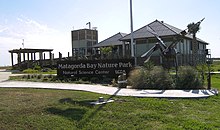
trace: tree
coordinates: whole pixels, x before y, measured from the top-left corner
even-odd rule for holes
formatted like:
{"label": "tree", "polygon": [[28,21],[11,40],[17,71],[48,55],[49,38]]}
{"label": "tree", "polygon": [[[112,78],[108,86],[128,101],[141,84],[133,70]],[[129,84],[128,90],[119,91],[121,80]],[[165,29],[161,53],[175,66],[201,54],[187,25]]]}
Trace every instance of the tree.
{"label": "tree", "polygon": [[198,56],[198,43],[196,37],[197,32],[199,32],[200,28],[200,26],[201,22],[205,19],[203,18],[202,20],[196,23],[194,23],[194,22],[187,25],[188,31],[188,33],[193,35],[192,50],[193,55],[192,56],[192,63],[195,67],[197,65],[198,61],[197,54]]}
{"label": "tree", "polygon": [[112,51],[112,47],[101,47],[100,49],[101,53],[104,57],[105,59]]}

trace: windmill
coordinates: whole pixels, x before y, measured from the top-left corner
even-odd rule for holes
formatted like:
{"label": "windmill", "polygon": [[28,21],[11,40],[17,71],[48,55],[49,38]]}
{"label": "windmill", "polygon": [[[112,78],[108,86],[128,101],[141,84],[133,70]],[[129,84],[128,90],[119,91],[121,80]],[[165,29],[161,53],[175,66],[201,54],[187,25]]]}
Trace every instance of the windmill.
{"label": "windmill", "polygon": [[147,63],[150,59],[152,55],[155,51],[160,50],[163,57],[165,57],[167,59],[174,59],[176,70],[177,71],[178,64],[177,63],[177,49],[176,51],[175,47],[180,40],[186,35],[189,34],[191,29],[195,28],[195,26],[199,26],[200,24],[204,19],[204,18],[198,22],[193,26],[189,27],[186,29],[182,31],[175,37],[173,42],[168,46],[167,46],[155,31],[149,26],[147,28],[148,32],[149,32],[154,35],[157,39],[158,41],[151,49],[144,53],[141,57],[146,57],[145,63],[146,61]]}

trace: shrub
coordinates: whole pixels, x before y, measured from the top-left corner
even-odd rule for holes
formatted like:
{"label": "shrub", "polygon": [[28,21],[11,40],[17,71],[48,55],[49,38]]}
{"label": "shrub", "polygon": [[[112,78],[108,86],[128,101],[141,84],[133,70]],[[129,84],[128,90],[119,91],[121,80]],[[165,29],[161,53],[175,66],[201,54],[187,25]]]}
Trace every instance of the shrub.
{"label": "shrub", "polygon": [[31,75],[27,75],[27,79],[31,79]]}
{"label": "shrub", "polygon": [[44,75],[41,74],[37,75],[37,79],[41,79],[43,76]]}
{"label": "shrub", "polygon": [[89,80],[93,83],[98,83],[99,82],[99,78],[97,77],[93,77]]}
{"label": "shrub", "polygon": [[35,75],[31,75],[31,77],[29,78],[34,79],[35,77]]}
{"label": "shrub", "polygon": [[171,77],[167,71],[165,71],[162,67],[158,67],[154,66],[152,70],[144,68],[136,68],[135,70],[131,71],[130,75],[128,79],[130,85],[132,85],[132,88],[137,89],[172,89],[174,86],[173,81]]}
{"label": "shrub", "polygon": [[151,72],[150,70],[150,74],[151,78],[153,81],[151,88],[156,89],[163,89],[161,90],[168,89],[173,89],[174,87],[173,79],[172,78],[166,70],[165,70],[161,67],[159,67],[155,66]]}
{"label": "shrub", "polygon": [[82,77],[81,80],[84,81],[88,81],[90,79],[87,77]]}
{"label": "shrub", "polygon": [[196,71],[196,69],[191,68],[193,67],[187,66],[183,66],[185,67],[180,67],[178,73],[178,75],[176,83],[176,88],[179,89],[198,89],[203,88],[203,83],[202,79],[199,75],[198,71]]}
{"label": "shrub", "polygon": [[58,79],[58,77],[54,75],[52,75],[52,79],[51,77],[50,81],[55,81],[59,82]]}
{"label": "shrub", "polygon": [[22,79],[26,79],[27,77],[27,75],[23,75],[22,78]]}
{"label": "shrub", "polygon": [[29,68],[22,71],[24,73],[37,73],[39,71],[35,70]]}
{"label": "shrub", "polygon": [[133,89],[140,89],[145,88],[145,84],[146,80],[145,82],[144,77],[146,76],[146,72],[145,71],[143,68],[137,68],[133,70],[132,70],[129,75],[128,80],[128,84],[132,86]]}
{"label": "shrub", "polygon": [[145,63],[144,62],[143,67],[150,71],[153,70],[154,66],[155,66],[153,62],[149,61]]}
{"label": "shrub", "polygon": [[35,65],[34,68],[34,70],[40,71],[41,69],[42,68],[38,65]]}
{"label": "shrub", "polygon": [[118,87],[118,84],[116,79],[114,77],[114,80],[113,78],[111,82],[113,87]]}
{"label": "shrub", "polygon": [[101,83],[106,84],[111,84],[112,78],[106,77],[102,79],[101,82]]}
{"label": "shrub", "polygon": [[48,81],[49,80],[47,76],[44,76],[42,80],[44,82]]}

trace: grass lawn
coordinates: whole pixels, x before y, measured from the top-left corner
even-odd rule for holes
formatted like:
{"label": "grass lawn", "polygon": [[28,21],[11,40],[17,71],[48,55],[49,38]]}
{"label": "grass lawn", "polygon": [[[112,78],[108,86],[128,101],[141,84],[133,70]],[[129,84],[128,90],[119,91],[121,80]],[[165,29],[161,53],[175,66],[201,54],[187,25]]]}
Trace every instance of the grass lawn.
{"label": "grass lawn", "polygon": [[[99,105],[95,106],[89,105],[89,102],[96,101],[102,95],[106,100],[111,96],[107,95],[97,94],[94,93],[77,91],[59,90],[38,89],[4,88],[0,88],[0,130],[20,129],[24,130],[37,129],[70,129],[75,130],[79,129],[92,130],[108,130],[121,129],[126,130],[130,129],[147,130],[179,130],[183,129],[190,130],[220,130],[220,96],[213,96],[209,98],[201,99],[170,99],[148,98],[122,97],[113,97],[115,102],[103,105]],[[220,92],[220,74],[212,75],[212,88],[217,88]],[[216,63],[213,69],[217,71],[220,63]]]}
{"label": "grass lawn", "polygon": [[85,92],[77,91],[59,90],[37,89],[0,88],[0,129],[29,129],[71,129],[75,130],[77,129],[96,130],[103,129],[107,130],[120,129],[145,129],[159,130],[170,129],[168,130],[177,129],[193,129],[200,130],[207,129],[214,130],[220,129],[220,115],[219,111],[220,107],[220,96],[215,96],[205,99],[169,99],[147,98],[123,97],[113,97],[115,102],[103,105],[91,106],[88,102],[95,101],[98,97],[102,96],[106,99],[111,96]]}
{"label": "grass lawn", "polygon": [[211,64],[212,71],[220,71],[220,61],[214,61],[212,65]]}

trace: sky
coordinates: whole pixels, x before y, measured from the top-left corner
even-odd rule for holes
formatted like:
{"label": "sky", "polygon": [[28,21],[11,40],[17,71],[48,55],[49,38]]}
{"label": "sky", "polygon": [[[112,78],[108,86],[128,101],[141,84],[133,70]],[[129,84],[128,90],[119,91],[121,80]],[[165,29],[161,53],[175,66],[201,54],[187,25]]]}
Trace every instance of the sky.
{"label": "sky", "polygon": [[[130,0],[0,0],[0,66],[11,65],[11,57],[8,50],[23,48],[22,42],[24,38],[24,48],[54,49],[53,53],[58,57],[58,52],[62,52],[63,56],[67,56],[69,51],[71,55],[71,30],[83,29],[88,27],[86,23],[91,22],[91,27],[97,27],[98,33],[98,38],[99,42],[119,32],[126,33],[130,33]],[[212,50],[211,51],[212,57],[220,57],[220,34],[220,0],[138,0],[133,0],[133,27],[134,31],[156,20],[156,19],[181,29],[185,29],[189,23],[196,22],[204,18],[206,19],[202,23],[200,32],[198,32],[197,37],[211,44],[206,47]]]}

